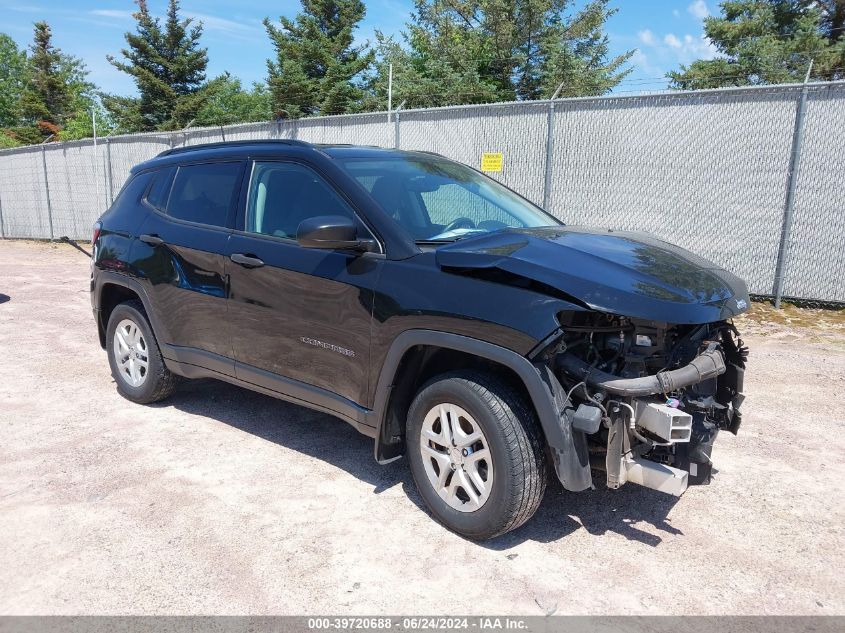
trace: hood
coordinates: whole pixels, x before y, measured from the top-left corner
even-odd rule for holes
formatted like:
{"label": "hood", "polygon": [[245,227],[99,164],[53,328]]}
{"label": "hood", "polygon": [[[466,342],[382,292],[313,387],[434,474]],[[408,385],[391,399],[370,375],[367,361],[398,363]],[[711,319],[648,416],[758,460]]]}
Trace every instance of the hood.
{"label": "hood", "polygon": [[631,317],[680,324],[706,323],[729,318],[746,310],[749,300],[745,282],[714,264],[686,250],[643,233],[561,226],[524,229],[509,229],[465,239],[439,248],[436,253],[437,264],[454,273],[476,274],[487,269],[506,272],[503,278],[522,278],[548,286],[564,295],[569,300],[594,310]]}

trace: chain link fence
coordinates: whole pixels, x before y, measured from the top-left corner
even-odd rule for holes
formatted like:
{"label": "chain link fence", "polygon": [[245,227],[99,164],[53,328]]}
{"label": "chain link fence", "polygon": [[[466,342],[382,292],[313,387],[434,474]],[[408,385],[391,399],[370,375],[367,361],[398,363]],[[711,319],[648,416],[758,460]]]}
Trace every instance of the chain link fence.
{"label": "chain link fence", "polygon": [[315,143],[346,143],[431,151],[478,168],[482,152],[503,152],[503,171],[489,174],[569,223],[650,232],[719,263],[745,279],[752,294],[831,303],[845,302],[845,202],[843,195],[845,156],[845,82],[832,83],[731,89],[466,106],[327,117],[112,137],[93,141],[59,143],[0,151],[0,237],[88,239],[92,223],[116,196],[132,166],[170,148],[211,142],[268,139],[297,139]]}

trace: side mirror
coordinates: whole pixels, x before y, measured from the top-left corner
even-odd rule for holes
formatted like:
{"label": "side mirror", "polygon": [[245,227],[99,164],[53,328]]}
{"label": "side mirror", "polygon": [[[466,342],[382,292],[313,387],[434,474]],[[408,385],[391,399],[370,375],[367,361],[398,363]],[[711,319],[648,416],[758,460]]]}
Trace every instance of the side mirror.
{"label": "side mirror", "polygon": [[358,234],[358,229],[354,219],[342,216],[318,216],[304,220],[299,224],[296,235],[297,241],[300,245],[307,248],[328,249],[343,249],[367,252],[376,250],[376,242],[371,239],[359,239]]}

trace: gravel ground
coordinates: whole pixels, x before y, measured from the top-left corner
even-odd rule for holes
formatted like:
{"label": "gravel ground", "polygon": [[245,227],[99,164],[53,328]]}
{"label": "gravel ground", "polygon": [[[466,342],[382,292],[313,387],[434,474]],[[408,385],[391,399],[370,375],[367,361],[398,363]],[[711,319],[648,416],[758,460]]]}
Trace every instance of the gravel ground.
{"label": "gravel ground", "polygon": [[553,485],[535,519],[517,531],[480,546],[448,532],[426,516],[403,460],[381,468],[372,459],[372,442],[339,420],[216,381],[192,381],[170,400],[157,406],[137,406],[118,396],[97,338],[89,304],[87,259],[66,245],[0,241],[0,587],[0,614],[437,614],[843,614],[845,438],[845,321],[840,314],[790,310],[784,315],[758,306],[741,324],[751,349],[744,422],[739,437],[722,434],[713,453],[718,471],[711,486],[693,487],[679,500],[629,484],[620,490],[573,494]]}

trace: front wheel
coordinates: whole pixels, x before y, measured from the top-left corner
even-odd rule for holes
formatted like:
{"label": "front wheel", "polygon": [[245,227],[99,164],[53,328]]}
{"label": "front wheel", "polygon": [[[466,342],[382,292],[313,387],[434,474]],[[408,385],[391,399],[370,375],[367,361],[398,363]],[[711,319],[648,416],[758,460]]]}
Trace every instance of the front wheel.
{"label": "front wheel", "polygon": [[406,433],[406,449],[417,489],[434,516],[449,529],[474,540],[485,540],[517,528],[533,516],[543,497],[546,482],[545,455],[541,434],[533,411],[523,397],[503,380],[490,373],[464,371],[445,374],[429,381],[416,396],[409,410]]}

